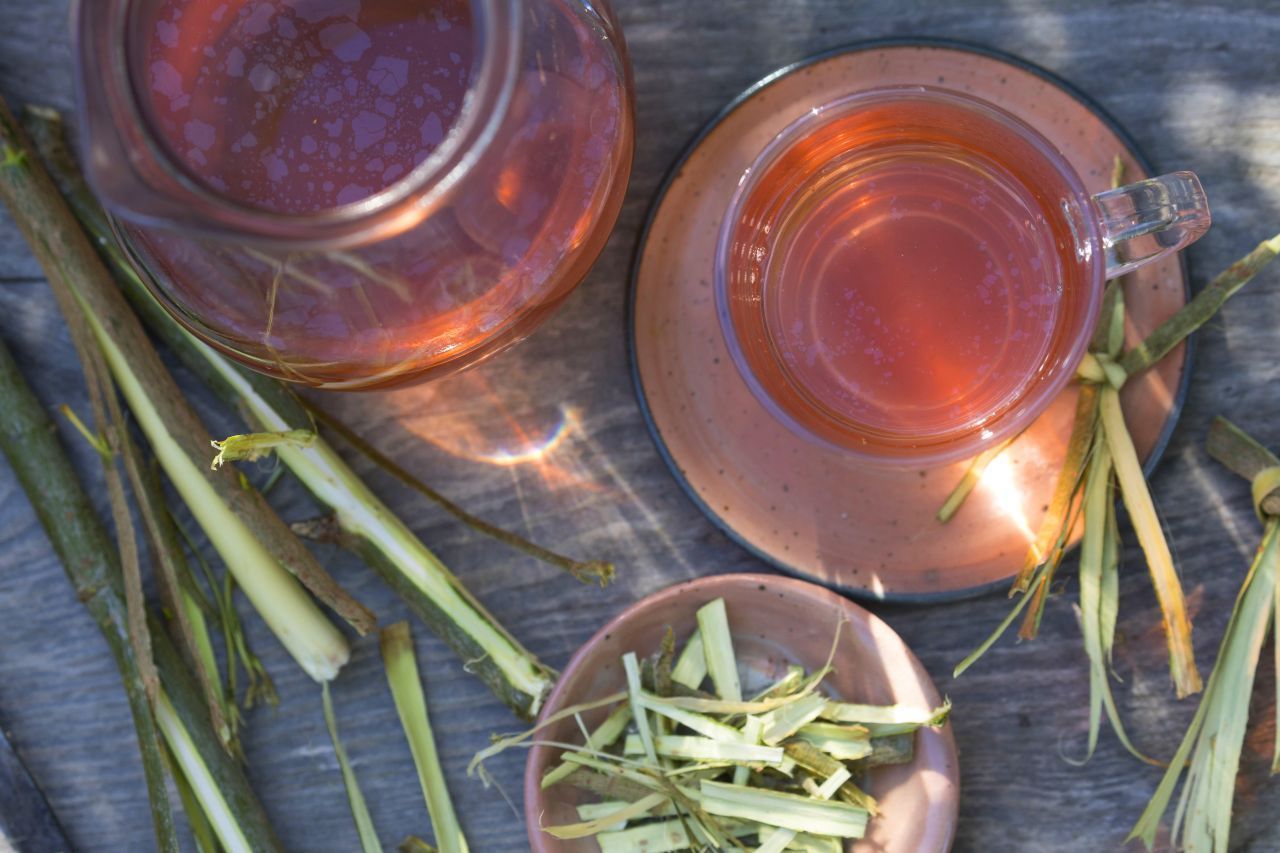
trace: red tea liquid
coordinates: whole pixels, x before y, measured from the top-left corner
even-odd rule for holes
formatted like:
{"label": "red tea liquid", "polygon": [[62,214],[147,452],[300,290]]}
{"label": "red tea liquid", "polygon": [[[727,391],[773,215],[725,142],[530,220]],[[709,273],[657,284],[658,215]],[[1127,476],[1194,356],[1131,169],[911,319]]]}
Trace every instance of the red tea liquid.
{"label": "red tea liquid", "polygon": [[1000,127],[967,115],[934,114],[934,104],[889,102],[872,105],[830,120],[784,153],[756,179],[745,200],[730,257],[730,311],[754,371],[766,393],[806,427],[841,441],[938,441],[944,436],[981,427],[1017,402],[1070,344],[1065,322],[1084,290],[1075,245],[1057,209],[1068,190]]}
{"label": "red tea liquid", "polygon": [[[584,0],[528,0],[520,6],[522,29],[513,49],[517,63],[509,103],[478,107],[502,121],[485,148],[426,219],[388,237],[337,251],[257,244],[252,240],[213,240],[157,228],[129,227],[131,243],[176,316],[213,344],[264,371],[308,384],[336,388],[375,387],[455,370],[521,337],[581,280],[603,246],[621,203],[632,154],[630,91],[621,45],[606,21]],[[149,103],[155,127],[178,167],[215,193],[243,205],[282,214],[309,214],[360,201],[403,179],[441,144],[457,121],[484,56],[466,0],[155,0],[140,17],[135,79]]]}
{"label": "red tea liquid", "polygon": [[457,117],[472,72],[473,42],[469,4],[463,0],[416,3],[400,0],[162,0],[154,12],[147,55],[147,85],[153,117],[171,151],[189,172],[217,192],[258,208],[285,213],[307,213],[361,201],[409,173],[439,145]]}

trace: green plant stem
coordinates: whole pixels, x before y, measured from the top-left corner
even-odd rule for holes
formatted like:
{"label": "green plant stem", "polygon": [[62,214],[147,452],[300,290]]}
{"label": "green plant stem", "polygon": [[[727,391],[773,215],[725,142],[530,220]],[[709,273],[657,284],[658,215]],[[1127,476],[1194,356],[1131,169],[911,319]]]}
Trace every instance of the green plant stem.
{"label": "green plant stem", "polygon": [[1141,344],[1124,354],[1118,362],[1126,375],[1131,376],[1158,362],[1192,332],[1213,317],[1225,302],[1280,254],[1280,234],[1261,243],[1247,255],[1217,276],[1180,311],[1150,334]]}
{"label": "green plant stem", "polygon": [[[410,605],[414,612],[468,664],[468,671],[486,683],[500,699],[526,720],[535,716],[556,675],[513,638],[423,542],[370,491],[326,441],[318,437],[308,448],[281,447],[278,456],[320,503],[329,507],[340,533],[337,543],[356,552]],[[42,109],[28,116],[42,151],[72,208],[103,254],[139,315],[193,373],[234,409],[258,433],[313,428],[313,421],[296,395],[280,382],[236,366],[186,332],[155,300],[113,236],[109,222],[85,184],[66,145],[58,115]]]}
{"label": "green plant stem", "polygon": [[184,499],[269,626],[309,674],[320,681],[332,678],[350,655],[345,639],[321,612],[290,573],[313,580],[313,589],[322,586],[323,569],[253,488],[231,468],[209,471],[208,433],[183,398],[103,264],[36,157],[29,140],[0,99],[0,143],[30,153],[23,167],[0,170],[0,195],[42,267],[65,315],[81,314],[87,322],[120,389],[156,455]]}
{"label": "green plant stem", "polygon": [[583,583],[597,583],[603,588],[613,580],[615,573],[614,565],[604,561],[578,561],[554,552],[516,534],[488,522],[470,513],[410,473],[335,417],[312,404],[306,408],[317,421],[336,433],[347,443],[405,485],[418,492],[473,529],[543,562],[561,569]]}
{"label": "green plant stem", "polygon": [[1196,665],[1191,636],[1191,622],[1187,610],[1184,594],[1131,438],[1124,420],[1118,390],[1107,386],[1101,390],[1101,424],[1113,462],[1122,497],[1144,553],[1161,609],[1169,654],[1171,673],[1178,699],[1201,691],[1201,678]]}
{"label": "green plant stem", "polygon": [[408,622],[399,622],[383,630],[381,636],[381,647],[388,680],[396,708],[410,746],[433,827],[437,845],[442,853],[467,853],[468,845],[458,822],[445,781],[428,715]]}
{"label": "green plant stem", "polygon": [[[121,571],[116,551],[69,463],[43,408],[27,386],[6,347],[0,346],[0,446],[25,490],[79,598],[99,626],[120,672],[138,734],[160,850],[179,850],[165,790],[161,727],[144,691],[131,643],[123,598]],[[214,735],[201,694],[162,631],[153,633],[153,650],[162,688],[199,751],[236,805],[238,820],[259,851],[279,850],[267,820],[242,773]]]}
{"label": "green plant stem", "polygon": [[185,562],[180,540],[166,509],[162,488],[154,471],[144,470],[139,458],[139,450],[123,428],[121,432],[122,457],[156,567],[162,599],[176,632],[176,643],[204,696],[213,728],[225,748],[235,754],[239,754],[231,721],[225,711],[224,698],[219,687],[216,665],[202,613],[192,603],[189,592],[184,588],[181,579],[190,570],[180,564]]}
{"label": "green plant stem", "polygon": [[158,847],[164,851],[179,851],[165,783],[163,748],[150,701],[144,688],[123,601],[118,553],[94,513],[42,407],[22,377],[8,348],[0,343],[0,445],[52,543],[81,602],[86,606],[108,643],[123,682],[137,733]]}
{"label": "green plant stem", "polygon": [[328,682],[322,684],[322,701],[325,720],[340,768],[353,817],[361,844],[362,853],[381,853],[381,847],[367,805],[348,757],[340,739]]}
{"label": "green plant stem", "polygon": [[[1210,456],[1241,477],[1251,482],[1266,469],[1280,466],[1280,459],[1224,417],[1218,416],[1212,422],[1206,443],[1206,449]],[[1280,517],[1280,489],[1272,489],[1255,501],[1261,514]]]}

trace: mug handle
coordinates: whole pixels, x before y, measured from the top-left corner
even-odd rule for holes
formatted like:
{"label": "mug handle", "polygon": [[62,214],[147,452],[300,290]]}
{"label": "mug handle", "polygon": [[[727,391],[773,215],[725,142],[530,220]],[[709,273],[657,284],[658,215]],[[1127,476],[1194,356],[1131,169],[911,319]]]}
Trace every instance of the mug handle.
{"label": "mug handle", "polygon": [[1102,192],[1092,197],[1100,218],[1101,235],[1106,254],[1106,277],[1110,279],[1122,275],[1150,262],[1180,250],[1201,237],[1209,227],[1211,220],[1207,197],[1197,176],[1189,171],[1179,171]]}

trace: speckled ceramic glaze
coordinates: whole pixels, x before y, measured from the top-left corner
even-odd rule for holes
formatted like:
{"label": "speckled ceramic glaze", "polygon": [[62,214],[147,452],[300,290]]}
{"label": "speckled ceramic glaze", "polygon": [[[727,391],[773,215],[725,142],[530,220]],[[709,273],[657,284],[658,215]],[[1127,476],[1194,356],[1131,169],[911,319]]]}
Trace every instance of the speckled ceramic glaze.
{"label": "speckled ceramic glaze", "polygon": [[[917,600],[946,598],[986,588],[1016,574],[1048,504],[1070,430],[1076,392],[1070,387],[993,465],[956,517],[944,526],[933,517],[968,463],[929,470],[874,468],[800,438],[768,414],[742,380],[728,354],[716,314],[712,285],[713,260],[720,223],[742,171],[776,134],[806,110],[852,92],[888,85],[926,84],[970,93],[1012,112],[1060,148],[1092,193],[1109,188],[1113,157],[1123,157],[1126,182],[1149,174],[1110,120],[1059,81],[1027,64],[952,45],[911,43],[857,47],[809,61],[765,81],[739,100],[708,128],[677,167],[653,211],[633,273],[632,342],[636,382],[655,437],[678,478],[705,512],[735,539],[776,566],[860,596]],[[1139,453],[1148,461],[1166,441],[1182,397],[1187,354],[1182,346],[1157,366],[1127,383],[1121,399]],[[1180,258],[1172,257],[1145,266],[1125,279],[1128,344],[1138,341],[1185,304],[1188,285]]]}
{"label": "speckled ceramic glaze", "polygon": [[[737,574],[706,577],[669,588],[639,601],[602,628],[570,661],[542,711],[543,721],[561,709],[624,689],[625,679],[619,657],[629,650],[644,655],[657,648],[668,624],[681,644],[695,629],[697,608],[718,597],[724,597],[740,667],[771,677],[781,676],[789,663],[817,669],[826,660],[837,625],[844,620],[832,673],[826,681],[826,692],[845,701],[935,707],[941,699],[926,671],[896,633],[878,618],[835,593],[806,582],[769,575]],[[950,849],[958,810],[959,768],[950,724],[940,729],[922,729],[917,735],[915,759],[909,764],[878,768],[870,774],[869,789],[880,802],[882,814],[870,822],[867,837],[850,847],[856,853],[936,853]],[[558,749],[538,746],[529,751],[524,781],[526,817],[531,847],[537,853],[564,853],[599,850],[594,840],[560,841],[540,831],[540,826],[578,822],[575,805],[589,798],[564,785],[542,791],[538,780],[559,757]],[[540,740],[581,742],[575,720],[566,719],[542,731]],[[608,709],[582,715],[589,727],[599,723]]]}

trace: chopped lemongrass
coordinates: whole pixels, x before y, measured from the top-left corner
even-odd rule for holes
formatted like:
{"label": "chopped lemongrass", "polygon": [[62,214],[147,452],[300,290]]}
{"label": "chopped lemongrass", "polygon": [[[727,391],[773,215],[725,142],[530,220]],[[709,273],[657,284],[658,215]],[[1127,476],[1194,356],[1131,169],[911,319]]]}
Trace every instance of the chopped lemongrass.
{"label": "chopped lemongrass", "polygon": [[828,701],[820,715],[823,719],[835,722],[852,723],[867,725],[876,724],[886,726],[906,725],[917,727],[935,727],[944,724],[952,708],[949,700],[935,709],[921,709],[898,705],[880,706]]}
{"label": "chopped lemongrass", "polygon": [[796,733],[796,737],[820,749],[832,757],[841,761],[858,760],[871,755],[873,749],[870,735],[866,727],[821,723],[810,723],[800,728]]}
{"label": "chopped lemongrass", "polygon": [[639,701],[643,708],[662,715],[705,736],[716,740],[734,743],[743,742],[743,735],[739,730],[708,716],[685,710],[664,698],[640,691],[638,697]]}
{"label": "chopped lemongrass", "polygon": [[779,697],[785,697],[797,692],[804,686],[805,672],[803,667],[792,665],[787,668],[786,674],[767,688],[752,698],[751,702],[764,702]]}
{"label": "chopped lemongrass", "polygon": [[695,630],[678,656],[671,672],[672,680],[692,690],[698,689],[707,676],[707,670],[702,638],[700,631]]}
{"label": "chopped lemongrass", "polygon": [[724,599],[718,598],[703,606],[697,612],[697,618],[707,671],[718,695],[721,699],[738,702],[742,700],[741,688]]}
{"label": "chopped lemongrass", "polygon": [[621,821],[628,821],[646,814],[670,800],[666,794],[655,793],[634,803],[627,804],[613,813],[600,816],[596,819],[575,824],[543,827],[543,831],[557,838],[565,840],[592,836],[608,829]]}
{"label": "chopped lemongrass", "polygon": [[[851,775],[846,768],[840,768],[820,785],[816,785],[810,780],[806,779],[805,788],[815,800],[830,800],[845,782],[849,780]],[[788,848],[795,839],[798,833],[792,829],[780,829],[769,834],[761,833],[762,844],[757,848],[756,853],[779,853]]]}
{"label": "chopped lemongrass", "polygon": [[860,760],[859,767],[871,767],[910,762],[914,756],[914,738],[911,732],[876,737],[872,737],[870,743],[871,751],[865,758]]}
{"label": "chopped lemongrass", "polygon": [[810,693],[793,702],[767,714],[762,717],[763,730],[761,738],[766,745],[775,745],[789,737],[803,726],[811,722],[826,712],[828,700],[820,694]]}
{"label": "chopped lemongrass", "polygon": [[657,764],[657,759],[653,738],[645,708],[641,700],[641,689],[638,663],[634,653],[628,652],[622,658],[627,681],[629,698],[632,714],[644,748],[644,754],[652,764]]}
{"label": "chopped lemongrass", "polygon": [[[599,796],[607,803],[578,807],[579,823],[544,829],[561,839],[594,836],[603,851],[748,849],[740,839],[754,840],[766,850],[839,851],[843,838],[861,838],[869,818],[879,812],[877,801],[852,782],[852,775],[878,765],[911,760],[916,728],[944,724],[950,704],[932,710],[835,702],[817,689],[831,671],[843,622],[836,626],[831,651],[823,665],[811,673],[790,665],[782,677],[747,701],[740,696],[743,677],[735,672],[735,688],[725,689],[726,672],[714,678],[720,698],[660,695],[675,685],[688,689],[704,677],[678,671],[689,658],[688,648],[677,654],[671,629],[665,630],[657,654],[642,661],[636,651],[621,656],[628,691],[558,711],[530,732],[500,739],[473,759],[472,770],[497,752],[528,741],[541,729],[555,724],[553,738],[533,741],[532,746],[561,748],[560,763],[542,776],[541,789],[563,784]],[[720,622],[723,601],[705,608],[697,636],[705,662],[715,660],[714,645],[727,650],[722,656],[736,668],[727,620]],[[613,706],[609,715],[590,732],[584,722],[582,712]],[[583,747],[562,742],[573,723],[582,736]],[[839,720],[818,723],[818,716],[829,714]]]}
{"label": "chopped lemongrass", "polygon": [[[791,833],[785,849],[797,853],[844,853],[844,843],[842,839],[828,836],[820,836],[803,833],[797,833],[792,830],[773,828],[763,828],[759,834],[762,844],[766,844],[777,835]],[[761,847],[756,850],[765,849]]]}
{"label": "chopped lemongrass", "polygon": [[[633,853],[638,850],[647,853],[669,853],[689,848],[691,844],[686,829],[686,822],[678,818],[649,823],[619,831],[602,832],[595,837],[603,853]],[[738,838],[750,836],[758,831],[753,824],[734,822],[723,827],[732,836]]]}
{"label": "chopped lemongrass", "polygon": [[[764,725],[760,718],[756,716],[748,716],[741,729],[744,740],[749,744],[761,744]],[[740,765],[734,769],[733,780],[734,784],[746,784],[752,768],[748,765]],[[783,756],[785,761],[785,752]]]}
{"label": "chopped lemongrass", "polygon": [[[658,755],[700,761],[721,761],[781,764],[785,753],[780,747],[776,747],[718,741],[710,738],[672,735],[654,737],[654,746]],[[630,756],[644,754],[644,747],[639,736],[629,735],[625,741],[624,754]]]}
{"label": "chopped lemongrass", "polygon": [[[615,709],[596,730],[591,733],[587,739],[585,748],[595,751],[599,751],[613,745],[623,733],[633,717],[630,705],[622,704]],[[547,788],[562,780],[576,769],[571,763],[564,762],[548,771],[541,780],[541,788]]]}
{"label": "chopped lemongrass", "polygon": [[429,720],[408,622],[399,622],[381,632],[381,648],[388,680],[396,708],[412,753],[433,827],[437,845],[442,853],[466,853],[468,846],[457,819],[445,782]]}
{"label": "chopped lemongrass", "polygon": [[[627,801],[613,800],[595,803],[576,804],[575,809],[581,821],[590,821],[615,812],[629,804]],[[667,803],[651,810],[649,814],[656,817],[670,816],[675,814],[675,807],[669,800]]]}
{"label": "chopped lemongrass", "polygon": [[352,767],[340,739],[328,683],[322,684],[322,701],[326,725],[334,747],[334,751],[340,768],[363,853],[380,853],[381,847],[365,800]]}
{"label": "chopped lemongrass", "polygon": [[869,814],[865,809],[840,802],[822,801],[795,794],[766,789],[703,780],[700,784],[700,807],[710,814],[751,820],[768,825],[821,835],[829,835],[846,838],[860,838],[864,835]]}

